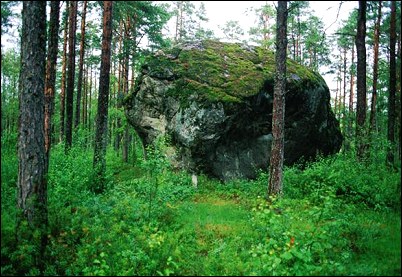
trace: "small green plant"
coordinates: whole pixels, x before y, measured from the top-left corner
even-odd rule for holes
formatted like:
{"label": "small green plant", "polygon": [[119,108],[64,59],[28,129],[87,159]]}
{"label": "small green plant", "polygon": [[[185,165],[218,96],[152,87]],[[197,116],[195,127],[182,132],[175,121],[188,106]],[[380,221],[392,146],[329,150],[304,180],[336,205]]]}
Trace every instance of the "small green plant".
{"label": "small green plant", "polygon": [[166,141],[165,137],[159,137],[153,145],[148,145],[146,149],[147,157],[142,163],[142,167],[147,173],[147,183],[149,191],[148,194],[149,199],[148,204],[148,221],[151,222],[151,215],[153,203],[157,196],[160,176],[164,174],[168,167],[168,162],[164,155],[163,151],[166,146]]}
{"label": "small green plant", "polygon": [[169,256],[166,262],[166,268],[161,272],[162,271],[157,271],[158,275],[161,276],[168,276],[175,275],[175,271],[179,268],[179,265],[175,262],[174,262],[172,257],[170,256]]}

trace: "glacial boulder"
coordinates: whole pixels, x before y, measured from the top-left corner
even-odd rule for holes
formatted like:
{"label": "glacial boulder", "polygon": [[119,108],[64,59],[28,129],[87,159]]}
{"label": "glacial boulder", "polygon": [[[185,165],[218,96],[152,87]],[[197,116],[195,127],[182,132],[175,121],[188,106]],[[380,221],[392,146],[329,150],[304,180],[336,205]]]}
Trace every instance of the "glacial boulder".
{"label": "glacial boulder", "polygon": [[[147,58],[136,81],[135,89],[124,101],[126,118],[137,132],[145,145],[152,143],[159,135],[169,136],[172,149],[170,157],[175,166],[194,172],[201,172],[225,181],[236,178],[254,178],[258,169],[268,170],[272,138],[272,112],[275,64],[274,54],[262,48],[242,44],[226,43],[208,40],[184,43],[168,50],[160,50]],[[342,141],[339,125],[330,107],[330,93],[325,81],[319,74],[309,70],[291,60],[287,60],[287,84],[285,118],[285,165],[292,165],[302,158],[306,160],[314,158],[317,154],[328,155],[339,151]]]}

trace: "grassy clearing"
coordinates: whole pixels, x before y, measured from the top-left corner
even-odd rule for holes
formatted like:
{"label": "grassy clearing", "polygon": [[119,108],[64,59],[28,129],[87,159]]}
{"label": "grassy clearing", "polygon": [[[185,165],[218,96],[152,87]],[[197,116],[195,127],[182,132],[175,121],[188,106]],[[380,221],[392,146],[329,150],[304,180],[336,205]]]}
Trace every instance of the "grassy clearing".
{"label": "grassy clearing", "polygon": [[241,254],[247,247],[247,242],[244,238],[253,233],[253,231],[248,223],[249,218],[249,214],[247,210],[234,200],[223,199],[220,196],[197,193],[193,198],[186,201],[177,206],[177,215],[175,219],[177,226],[171,235],[176,237],[181,250],[172,257],[181,265],[178,268],[180,275],[212,275],[219,274],[226,275],[235,274],[242,271],[241,267],[242,263]]}

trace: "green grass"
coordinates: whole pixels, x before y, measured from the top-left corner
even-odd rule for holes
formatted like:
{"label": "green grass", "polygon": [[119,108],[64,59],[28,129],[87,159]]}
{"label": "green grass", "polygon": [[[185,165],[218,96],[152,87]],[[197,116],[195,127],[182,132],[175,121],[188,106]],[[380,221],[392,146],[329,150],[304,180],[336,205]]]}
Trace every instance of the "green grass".
{"label": "green grass", "polygon": [[170,235],[177,238],[180,243],[179,251],[172,256],[180,265],[176,273],[183,275],[236,275],[243,270],[241,267],[242,263],[241,254],[247,247],[248,243],[244,238],[253,233],[253,231],[248,223],[249,217],[249,212],[239,203],[234,200],[224,199],[215,195],[196,194],[193,198],[186,201],[177,206],[177,215],[175,221],[177,225],[174,231]]}
{"label": "green grass", "polygon": [[[340,155],[307,165],[303,170],[297,167],[287,168],[285,172],[285,196],[268,203],[265,198],[268,175],[262,172],[254,181],[239,180],[224,184],[200,175],[197,189],[193,187],[190,175],[185,172],[175,172],[170,169],[158,150],[150,153],[148,161],[126,164],[110,148],[107,155],[106,190],[102,195],[91,192],[92,151],[79,147],[73,148],[70,156],[64,156],[64,146],[53,146],[49,176],[49,241],[45,275],[274,275],[401,275],[401,263],[400,172],[391,172],[383,164],[373,161],[361,166],[351,157]],[[14,145],[11,140],[2,140],[2,218],[2,253],[2,275],[37,274],[29,254],[33,251],[27,243],[15,242],[15,212],[17,169],[18,164]]]}

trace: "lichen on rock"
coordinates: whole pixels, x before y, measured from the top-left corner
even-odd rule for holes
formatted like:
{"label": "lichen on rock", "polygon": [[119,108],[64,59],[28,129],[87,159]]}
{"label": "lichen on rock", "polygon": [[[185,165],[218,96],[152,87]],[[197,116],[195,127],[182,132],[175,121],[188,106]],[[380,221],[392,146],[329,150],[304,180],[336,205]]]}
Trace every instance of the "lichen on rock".
{"label": "lichen on rock", "polygon": [[[184,43],[149,56],[142,67],[134,92],[125,99],[125,110],[128,121],[134,127],[145,144],[150,144],[160,135],[169,135],[172,139],[172,146],[176,149],[178,166],[196,172],[202,172],[226,180],[237,178],[255,178],[257,169],[268,169],[272,136],[272,110],[275,64],[274,54],[259,47],[207,40],[203,41]],[[330,96],[328,87],[322,77],[291,60],[287,60],[287,86],[285,116],[285,164],[293,164],[303,157],[307,159],[312,158],[318,153],[326,155],[339,151],[342,141],[339,125],[330,108]]]}

